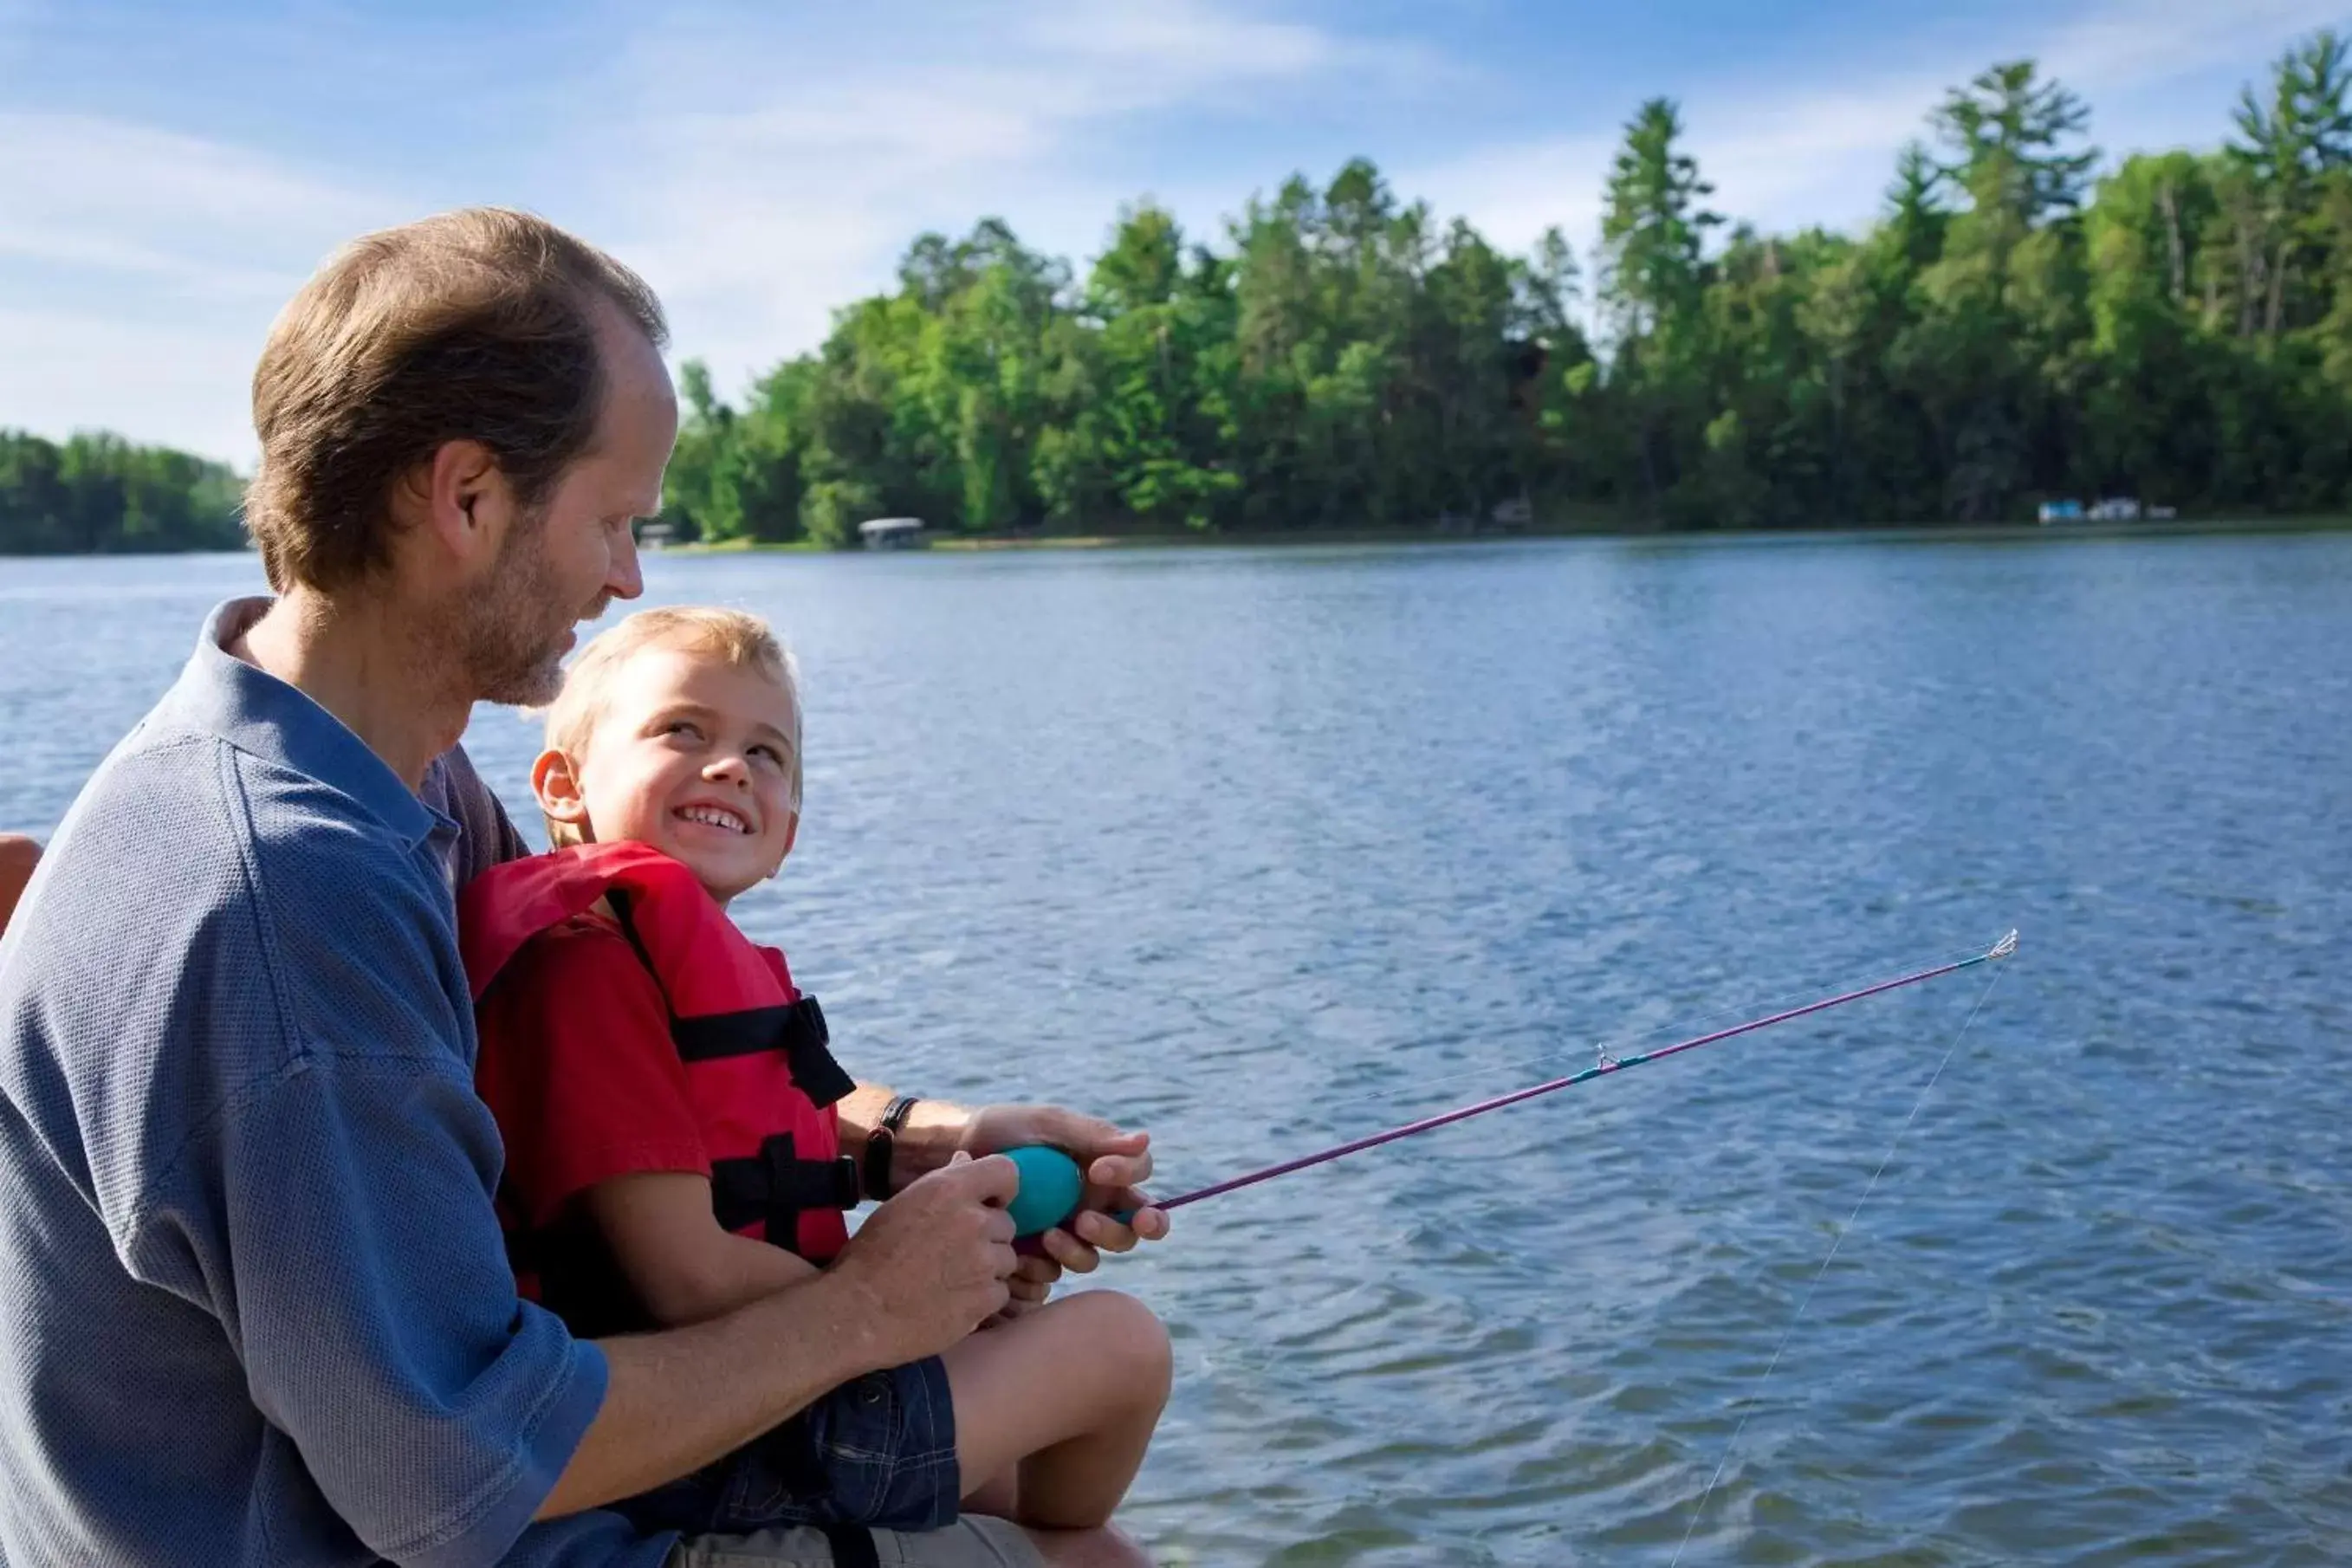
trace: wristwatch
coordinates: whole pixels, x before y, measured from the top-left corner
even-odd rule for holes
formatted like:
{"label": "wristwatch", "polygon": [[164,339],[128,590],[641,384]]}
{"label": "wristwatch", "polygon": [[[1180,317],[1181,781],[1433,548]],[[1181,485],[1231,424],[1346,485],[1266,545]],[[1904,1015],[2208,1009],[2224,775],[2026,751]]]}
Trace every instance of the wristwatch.
{"label": "wristwatch", "polygon": [[891,1174],[896,1136],[919,1100],[915,1097],[898,1094],[890,1100],[865,1142],[862,1182],[866,1196],[877,1202],[891,1196]]}

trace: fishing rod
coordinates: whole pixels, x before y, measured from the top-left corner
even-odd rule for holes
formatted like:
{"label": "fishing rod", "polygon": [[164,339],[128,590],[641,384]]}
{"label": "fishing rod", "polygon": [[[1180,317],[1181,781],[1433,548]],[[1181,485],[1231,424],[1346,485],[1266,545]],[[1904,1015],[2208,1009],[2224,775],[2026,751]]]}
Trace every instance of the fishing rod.
{"label": "fishing rod", "polygon": [[[1169,1211],[1579,1085],[1609,1075],[2011,956],[2018,950],[2019,934],[2013,929],[1984,952],[1719,1029],[1653,1050],[1616,1058],[1602,1049],[1594,1067],[1257,1169],[1151,1205],[1151,1208]],[[1005,1151],[1020,1169],[1020,1190],[1008,1208],[1020,1238],[1031,1237],[1076,1217],[1085,1183],[1076,1163],[1066,1152],[1045,1145],[1027,1145]],[[1123,1223],[1132,1215],[1130,1211],[1113,1215]]]}

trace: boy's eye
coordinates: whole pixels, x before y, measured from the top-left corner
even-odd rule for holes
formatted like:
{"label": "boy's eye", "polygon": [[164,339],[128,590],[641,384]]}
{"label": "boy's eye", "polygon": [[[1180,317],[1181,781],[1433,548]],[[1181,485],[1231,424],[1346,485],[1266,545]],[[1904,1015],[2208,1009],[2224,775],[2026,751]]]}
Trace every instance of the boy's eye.
{"label": "boy's eye", "polygon": [[782,759],[781,753],[773,747],[764,743],[759,743],[751,748],[751,754],[765,758],[772,763],[782,765]]}
{"label": "boy's eye", "polygon": [[676,720],[665,724],[663,733],[669,735],[681,735],[690,738],[699,738],[700,732],[698,727],[690,721],[683,720]]}

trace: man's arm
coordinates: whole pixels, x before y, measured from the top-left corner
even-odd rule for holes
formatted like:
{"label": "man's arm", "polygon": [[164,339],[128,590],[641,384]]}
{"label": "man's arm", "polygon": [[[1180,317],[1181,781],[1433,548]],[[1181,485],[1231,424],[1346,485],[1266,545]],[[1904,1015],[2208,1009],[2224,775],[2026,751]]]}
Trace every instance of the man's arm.
{"label": "man's arm", "polygon": [[[608,1367],[595,1348],[574,1341],[552,1316],[518,1300],[487,1184],[498,1160],[495,1127],[461,1072],[431,1058],[309,1047],[265,1091],[247,1097],[190,1144],[163,1177],[133,1243],[133,1272],[165,1284],[197,1284],[236,1350],[257,1412],[289,1438],[332,1510],[376,1555],[415,1568],[476,1568],[500,1561],[553,1487],[607,1394]],[[355,1008],[391,1002],[354,967]]]}
{"label": "man's arm", "polygon": [[257,1408],[293,1441],[331,1506],[378,1555],[419,1568],[469,1568],[499,1562],[528,1522],[599,1505],[679,1477],[750,1440],[844,1381],[945,1350],[1003,1306],[1015,1261],[1005,1205],[1018,1183],[1010,1161],[966,1161],[918,1184],[871,1218],[825,1276],[699,1326],[587,1344],[572,1340],[551,1315],[517,1299],[484,1179],[484,1159],[495,1159],[495,1130],[467,1085],[411,1060],[320,1056],[231,1117],[189,1158],[137,1246],[150,1257],[190,1257],[244,1363]]}
{"label": "man's arm", "polygon": [[0,834],[0,932],[5,932],[12,914],[40,858],[40,846],[29,837],[15,834]]}
{"label": "man's arm", "polygon": [[1017,1188],[1017,1172],[1009,1161],[961,1158],[893,1198],[866,1221],[831,1268],[807,1284],[782,1290],[709,1322],[656,1334],[603,1341],[611,1377],[604,1405],[539,1511],[551,1519],[635,1494],[710,1462],[763,1433],[827,1392],[859,1375],[944,1352],[1003,1307],[1015,1262],[1010,1217],[1002,1211]]}

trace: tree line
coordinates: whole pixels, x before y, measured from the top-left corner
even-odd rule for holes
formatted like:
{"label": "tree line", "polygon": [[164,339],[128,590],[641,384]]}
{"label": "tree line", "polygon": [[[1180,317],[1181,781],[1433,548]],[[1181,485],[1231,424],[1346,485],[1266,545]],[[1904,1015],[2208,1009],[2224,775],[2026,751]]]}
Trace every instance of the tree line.
{"label": "tree line", "polygon": [[777,365],[738,405],[719,397],[700,363],[685,366],[686,421],[670,470],[666,518],[685,537],[852,543],[861,519],[910,514],[948,531],[1177,529],[1245,531],[1469,523],[1513,508],[1553,522],[1583,517],[1684,528],[2022,520],[2046,497],[2127,495],[2184,512],[2337,510],[2352,499],[2352,58],[2336,33],[2300,41],[2243,94],[2221,149],[2128,157],[2101,179],[2084,101],[2027,60],[1996,65],[1948,94],[1896,162],[1881,215],[1864,233],[1764,234],[1718,215],[1671,100],[1642,104],[1609,171],[1598,250],[1582,261],[1556,228],[1519,257],[1395,194],[1370,163],[1350,162],[1320,189],[1296,177],[1201,245],[1155,205],[1129,207],[1083,278],[989,218],[960,240],[925,234],[905,254],[895,289],[840,310],[822,348]]}
{"label": "tree line", "polygon": [[[2221,148],[2127,157],[2101,178],[2084,102],[2025,60],[1997,65],[1948,93],[1896,161],[1881,214],[1863,233],[1765,234],[1717,214],[1673,100],[1641,105],[1609,170],[1598,248],[1582,259],[1556,228],[1518,257],[1396,195],[1370,162],[1351,161],[1320,189],[1297,176],[1200,244],[1150,202],[1127,208],[1083,278],[989,218],[961,240],[927,233],[905,253],[894,289],[841,309],[821,348],[781,363],[730,404],[698,362],[683,366],[684,417],[663,515],[683,538],[851,544],[863,519],[902,514],[955,532],[1471,527],[1506,515],[1689,528],[2022,520],[2044,498],[2126,495],[2186,513],[2329,511],[2352,508],[2352,50],[2327,30],[2295,44],[2241,96]],[[227,547],[238,542],[236,479],[225,466],[100,435],[57,442],[0,430],[0,552]]]}
{"label": "tree line", "polygon": [[172,449],[136,446],[110,434],[78,434],[61,444],[19,431],[0,429],[0,554],[88,553],[236,549],[244,542],[241,517],[242,482],[229,467]]}

